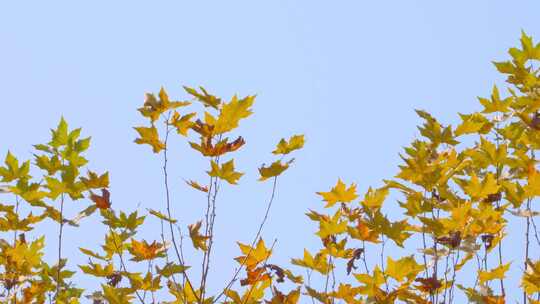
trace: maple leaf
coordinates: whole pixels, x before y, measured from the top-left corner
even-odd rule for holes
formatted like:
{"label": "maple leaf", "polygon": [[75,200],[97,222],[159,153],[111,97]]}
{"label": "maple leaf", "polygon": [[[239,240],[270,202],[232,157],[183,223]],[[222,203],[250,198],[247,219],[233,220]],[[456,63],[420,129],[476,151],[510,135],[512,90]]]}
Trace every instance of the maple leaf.
{"label": "maple leaf", "polygon": [[235,258],[236,261],[241,264],[244,264],[248,270],[256,268],[260,263],[266,261],[270,257],[272,253],[271,249],[266,248],[265,243],[261,237],[255,246],[256,247],[252,247],[248,245],[237,242],[238,245],[243,255]]}
{"label": "maple leaf", "polygon": [[165,256],[165,249],[164,245],[155,241],[149,244],[146,240],[140,242],[134,239],[131,239],[131,243],[128,248],[129,252],[133,255],[132,261],[152,260],[157,258]]}
{"label": "maple leaf", "polygon": [[[49,175],[53,175],[57,172],[62,169],[62,164],[58,155],[54,155],[50,157],[46,155],[35,155],[35,164],[40,168],[46,171]],[[2,175],[1,172],[3,168],[0,168],[0,175]]]}
{"label": "maple leaf", "polygon": [[316,234],[322,239],[327,238],[328,236],[341,234],[347,231],[347,221],[341,219],[341,213],[339,209],[332,218],[323,218],[319,223],[319,230]]}
{"label": "maple leaf", "polygon": [[190,119],[196,115],[196,113],[190,113],[182,116],[177,112],[175,111],[169,122],[169,124],[173,125],[176,129],[178,134],[180,134],[184,136],[187,136],[189,129],[193,128],[194,122]]}
{"label": "maple leaf", "polygon": [[298,276],[293,274],[290,270],[282,268],[282,267],[272,264],[265,263],[264,267],[271,271],[274,271],[274,273],[277,278],[276,277],[276,282],[281,283],[283,283],[285,278],[286,278],[292,282],[292,283],[301,284],[303,283],[303,277],[299,275]]}
{"label": "maple leaf", "polygon": [[202,102],[205,107],[211,107],[217,109],[221,103],[221,99],[208,93],[203,87],[198,87],[201,91],[201,93],[194,89],[186,86],[183,86],[184,90],[189,94],[196,98],[198,101]]}
{"label": "maple leaf", "polygon": [[264,165],[259,168],[260,178],[257,180],[262,181],[263,181],[268,179],[272,177],[276,177],[280,175],[286,170],[289,168],[289,164],[295,159],[291,159],[291,160],[285,163],[283,163],[279,160],[273,162],[270,166],[266,167]]}
{"label": "maple leaf", "polygon": [[265,267],[256,267],[258,268],[251,269],[247,269],[247,278],[241,280],[240,282],[241,286],[252,285],[262,281],[270,280],[270,276],[266,271]]}
{"label": "maple leaf", "polygon": [[484,284],[485,282],[497,279],[504,279],[505,277],[505,273],[509,270],[510,264],[511,263],[509,263],[500,265],[499,266],[488,271],[480,270],[478,272],[478,279],[480,284]]}
{"label": "maple leaf", "polygon": [[358,196],[356,192],[356,184],[352,184],[347,188],[345,184],[338,178],[337,184],[328,192],[317,192],[317,194],[323,197],[323,200],[327,202],[325,208],[333,207],[337,202],[341,202],[346,203],[350,202],[357,198]]}
{"label": "maple leaf", "polygon": [[459,231],[454,231],[449,234],[449,236],[445,236],[436,238],[436,242],[447,246],[453,249],[458,248],[461,242],[461,232]]}
{"label": "maple leaf", "polygon": [[428,113],[424,111],[420,110],[415,110],[417,114],[421,117],[426,121],[422,126],[418,128],[422,136],[426,137],[434,144],[432,145],[437,145],[442,143],[446,143],[451,145],[455,145],[460,143],[454,139],[454,137],[451,126],[444,127],[432,116]]}
{"label": "maple leaf", "polygon": [[103,174],[99,176],[94,172],[88,170],[87,177],[80,177],[81,181],[88,189],[107,188],[109,187],[109,175],[107,171]]}
{"label": "maple leaf", "polygon": [[379,235],[381,234],[374,230],[370,229],[368,225],[363,221],[359,220],[356,226],[357,227],[347,227],[348,234],[353,238],[356,239],[369,242],[375,243],[379,243]]}
{"label": "maple leaf", "polygon": [[291,259],[292,264],[307,268],[318,272],[324,275],[328,274],[334,267],[334,265],[328,263],[328,255],[319,253],[314,256],[310,254],[310,252],[306,249],[304,249],[304,254],[303,259]]}
{"label": "maple leaf", "polygon": [[277,145],[276,149],[271,153],[275,154],[281,154],[285,155],[290,153],[295,150],[301,149],[304,145],[305,142],[304,135],[295,135],[291,137],[290,137],[288,141],[284,139],[281,139]]}
{"label": "maple leaf", "polygon": [[492,91],[491,98],[489,99],[478,97],[479,101],[484,107],[483,113],[489,113],[500,112],[505,113],[509,111],[510,102],[510,98],[505,99],[501,100],[500,96],[499,91],[496,85],[494,85]]}
{"label": "maple leaf", "polygon": [[189,143],[192,148],[200,152],[205,156],[219,156],[229,152],[232,152],[237,150],[245,144],[245,141],[240,135],[237,139],[229,143],[227,138],[221,140],[214,145],[211,137],[201,137],[201,143],[199,144],[192,142]]}
{"label": "maple leaf", "polygon": [[194,248],[199,249],[203,251],[207,251],[208,250],[206,242],[209,238],[208,236],[202,235],[199,231],[201,227],[202,223],[202,221],[198,221],[197,223],[189,225],[188,228],[189,230],[189,234],[193,244]]}
{"label": "maple leaf", "polygon": [[387,266],[384,273],[393,278],[399,282],[403,281],[405,278],[410,281],[416,278],[417,274],[421,272],[424,268],[423,266],[417,263],[412,255],[401,258],[396,261],[389,257],[387,259]]}
{"label": "maple leaf", "polygon": [[454,180],[462,187],[463,191],[473,199],[477,200],[485,198],[490,194],[494,194],[498,192],[500,188],[495,177],[492,173],[488,173],[482,181],[480,181],[477,175],[473,173],[469,181],[457,179]]}
{"label": "maple leaf", "polygon": [[[203,140],[211,140],[214,135],[214,125],[210,124],[206,122],[204,123],[199,119],[197,119],[191,127],[192,130],[200,134]],[[205,112],[205,117],[208,117],[208,113]]]}
{"label": "maple leaf", "polygon": [[103,209],[107,209],[111,207],[110,195],[109,191],[107,189],[103,188],[104,189],[101,189],[102,194],[101,196],[90,192],[90,199],[95,203],[98,208]]}
{"label": "maple leaf", "polygon": [[415,281],[420,283],[421,285],[414,286],[418,289],[422,291],[427,293],[432,294],[436,291],[443,286],[441,282],[441,280],[439,280],[435,277],[430,277],[426,278],[416,278]]}
{"label": "maple leaf", "polygon": [[380,290],[379,286],[386,282],[385,278],[383,273],[378,265],[376,265],[373,271],[373,275],[362,273],[358,274],[354,274],[356,280],[363,284],[359,290],[360,293],[369,296],[374,296],[378,294]]}
{"label": "maple leaf", "polygon": [[529,198],[532,198],[536,196],[540,196],[540,173],[533,167],[528,174],[527,179],[527,183],[523,188],[525,196]]}
{"label": "maple leaf", "polygon": [[384,187],[379,189],[373,190],[370,186],[367,193],[366,193],[364,198],[361,203],[364,207],[371,209],[380,209],[385,199],[389,192],[387,187]]}
{"label": "maple leaf", "polygon": [[50,142],[49,143],[50,146],[54,148],[59,148],[59,147],[67,144],[68,140],[68,134],[69,136],[67,123],[64,118],[65,117],[61,117],[61,119],[56,129],[51,129],[52,137]]}
{"label": "maple leaf", "polygon": [[468,114],[459,114],[463,122],[456,128],[455,133],[456,136],[473,133],[486,134],[492,129],[493,123],[489,121],[486,117],[479,113]]}
{"label": "maple leaf", "polygon": [[168,278],[178,273],[183,273],[188,269],[191,267],[187,266],[176,264],[172,262],[169,262],[162,267],[164,268],[159,268],[158,266],[154,267],[156,268],[156,273],[160,275]]}
{"label": "maple leaf", "polygon": [[4,167],[0,167],[0,175],[2,178],[1,182],[9,182],[14,180],[28,175],[30,167],[30,162],[28,161],[24,162],[20,167],[18,161],[16,157],[8,151],[4,161],[6,166]]}
{"label": "maple leaf", "polygon": [[521,281],[521,286],[527,294],[531,295],[535,293],[540,292],[540,261],[533,262],[527,259],[527,269],[523,275]]}
{"label": "maple leaf", "polygon": [[203,186],[196,182],[197,181],[190,180],[189,181],[185,181],[189,186],[197,190],[207,193],[209,191],[208,186]]}
{"label": "maple leaf", "polygon": [[90,262],[89,263],[88,265],[79,265],[79,267],[84,273],[92,275],[98,277],[107,277],[113,274],[114,272],[114,266],[112,263],[108,263],[105,267],[103,265]]}
{"label": "maple leaf", "polygon": [[353,255],[349,260],[347,263],[347,269],[346,267],[347,274],[349,276],[353,269],[357,269],[356,265],[354,264],[355,262],[355,260],[359,260],[364,252],[364,249],[362,248],[358,248],[354,250]]}
{"label": "maple leaf", "polygon": [[140,138],[135,139],[134,143],[141,144],[149,144],[152,148],[154,153],[158,153],[162,150],[165,149],[165,145],[159,138],[158,132],[154,125],[150,127],[133,127],[139,134]]}
{"label": "maple leaf", "polygon": [[266,301],[265,300],[266,304],[295,304],[299,301],[301,293],[299,288],[291,290],[288,294],[285,294],[280,291],[274,286],[273,289],[273,297],[269,300],[271,301]]}
{"label": "maple leaf", "polygon": [[168,110],[173,109],[184,106],[190,105],[190,102],[170,101],[169,97],[164,88],[162,86],[159,93],[159,101],[154,94],[149,93],[145,94],[145,101],[143,106],[137,110],[145,117],[150,118],[151,122],[155,122],[159,118],[161,114]]}
{"label": "maple leaf", "polygon": [[155,216],[160,219],[174,224],[175,222],[176,224],[177,220],[169,217],[158,211],[153,209],[147,209],[149,213]]}
{"label": "maple leaf", "polygon": [[361,290],[361,288],[357,287],[353,287],[349,284],[346,284],[340,283],[338,288],[337,291],[334,291],[330,293],[331,297],[339,299],[343,299],[347,304],[363,304],[363,301],[357,299],[357,297]]}
{"label": "maple leaf", "polygon": [[211,163],[211,171],[207,171],[208,175],[212,177],[217,177],[226,181],[231,184],[237,184],[238,179],[244,174],[239,172],[233,171],[235,170],[234,165],[234,161],[232,158],[231,160],[222,164],[221,166],[212,160]]}
{"label": "maple leaf", "polygon": [[239,121],[251,115],[252,114],[251,107],[255,99],[255,96],[248,96],[239,100],[236,95],[232,97],[231,102],[223,104],[219,115],[216,121],[211,123],[214,125],[214,134],[221,134],[232,130],[238,127]]}

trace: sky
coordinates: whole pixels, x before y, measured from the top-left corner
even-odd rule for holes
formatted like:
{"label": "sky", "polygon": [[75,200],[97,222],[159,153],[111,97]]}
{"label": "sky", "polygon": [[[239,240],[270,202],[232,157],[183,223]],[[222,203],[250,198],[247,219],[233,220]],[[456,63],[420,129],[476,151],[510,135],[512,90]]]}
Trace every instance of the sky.
{"label": "sky", "polygon": [[[320,245],[313,233],[318,229],[304,214],[309,209],[322,210],[323,204],[314,192],[330,190],[338,178],[357,183],[360,193],[396,174],[401,150],[419,135],[416,126],[421,122],[413,109],[424,109],[445,123],[459,123],[458,113],[468,113],[481,109],[475,97],[489,95],[492,85],[504,83],[491,62],[508,58],[506,49],[517,44],[521,29],[540,40],[539,1],[281,1],[7,1],[0,4],[0,84],[2,117],[0,121],[0,155],[9,150],[22,159],[32,158],[32,144],[48,142],[50,131],[63,115],[71,127],[83,127],[83,135],[92,136],[92,144],[87,156],[91,170],[111,172],[111,199],[115,209],[129,211],[151,208],[163,210],[164,198],[160,159],[147,147],[135,145],[133,126],[146,124],[136,109],[142,105],[145,92],[157,92],[163,85],[173,98],[186,98],[181,85],[203,86],[214,94],[227,99],[234,94],[257,95],[253,116],[242,122],[238,132],[248,143],[239,153],[235,163],[244,174],[239,186],[224,187],[218,199],[217,240],[210,286],[216,291],[231,274],[239,252],[235,241],[249,242],[254,236],[271,192],[271,184],[257,182],[257,167],[273,160],[271,152],[280,138],[300,133],[306,136],[306,147],[295,155],[296,161],[278,182],[277,195],[263,234],[268,244],[277,238],[274,262],[287,265],[290,257],[301,257],[304,247],[315,249]],[[184,138],[171,143],[170,163],[173,210],[183,225],[191,224],[202,218],[204,197],[187,187],[182,179],[204,179],[208,164],[188,148]],[[103,240],[104,228],[95,217],[84,222],[78,230],[67,228],[65,234],[65,255],[72,257],[71,268],[86,260],[78,255],[77,247],[97,248]],[[515,258],[509,295],[519,296],[516,288],[521,256],[516,238],[504,250]],[[159,224],[149,217],[141,236],[159,239]],[[82,200],[67,208],[74,214],[89,202]],[[48,257],[54,258],[55,238],[51,236]],[[39,232],[54,236],[56,228],[50,225]],[[96,287],[96,282],[82,281],[81,286]]]}

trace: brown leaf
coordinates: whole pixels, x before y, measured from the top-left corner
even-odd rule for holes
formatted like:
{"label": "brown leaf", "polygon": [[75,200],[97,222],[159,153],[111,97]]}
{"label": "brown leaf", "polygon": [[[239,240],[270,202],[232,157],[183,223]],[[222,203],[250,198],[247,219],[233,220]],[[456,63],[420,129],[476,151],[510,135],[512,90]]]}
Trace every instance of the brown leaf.
{"label": "brown leaf", "polygon": [[353,269],[357,269],[357,268],[354,263],[356,261],[354,260],[359,260],[361,256],[364,252],[364,249],[362,248],[358,248],[354,250],[353,255],[351,258],[347,263],[347,276],[348,274],[349,276]]}
{"label": "brown leaf", "polygon": [[416,287],[420,290],[431,294],[433,293],[442,286],[442,284],[440,280],[438,280],[434,275],[433,277],[425,278],[418,278],[414,280],[422,285],[417,285]]}
{"label": "brown leaf", "polygon": [[460,231],[450,232],[449,236],[440,237],[436,239],[437,243],[445,245],[453,249],[457,248],[460,245],[461,241],[461,233]]}
{"label": "brown leaf", "polygon": [[102,209],[106,209],[110,208],[111,204],[110,197],[110,192],[106,189],[101,189],[102,194],[101,196],[97,195],[90,191],[91,195],[90,194],[90,199],[95,203],[98,208]]}

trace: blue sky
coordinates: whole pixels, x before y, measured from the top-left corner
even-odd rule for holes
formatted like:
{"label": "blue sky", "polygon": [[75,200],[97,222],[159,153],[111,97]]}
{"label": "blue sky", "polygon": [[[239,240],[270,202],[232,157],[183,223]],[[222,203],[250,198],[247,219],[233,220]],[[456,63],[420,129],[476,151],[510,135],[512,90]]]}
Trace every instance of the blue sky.
{"label": "blue sky", "polygon": [[[133,144],[135,125],[144,123],[136,110],[143,102],[144,92],[157,92],[162,84],[174,97],[184,97],[180,85],[201,86],[220,96],[257,94],[254,115],[242,124],[239,132],[248,142],[236,161],[238,168],[246,173],[239,187],[226,187],[219,198],[217,226],[217,253],[213,260],[216,270],[211,276],[212,288],[218,288],[234,267],[233,257],[238,255],[235,239],[246,242],[251,239],[263,214],[271,184],[256,183],[258,165],[272,161],[271,151],[280,138],[297,133],[306,133],[306,148],[298,154],[294,165],[279,182],[278,194],[263,236],[270,242],[277,237],[276,262],[285,263],[292,257],[302,256],[303,247],[314,248],[320,245],[312,234],[316,229],[304,215],[307,209],[321,209],[323,205],[315,192],[328,190],[340,177],[347,182],[357,182],[361,192],[396,173],[401,149],[418,135],[415,108],[425,109],[446,123],[458,123],[458,112],[468,113],[480,109],[475,97],[488,95],[493,84],[503,81],[490,62],[505,59],[507,48],[517,44],[521,29],[540,39],[539,1],[281,1],[37,1],[33,2],[13,1],[0,4],[0,86],[2,111],[0,145],[24,159],[31,157],[31,145],[48,141],[49,131],[63,115],[72,127],[83,127],[83,134],[92,135],[92,146],[88,154],[92,170],[110,170],[112,199],[115,209],[163,208],[164,200],[160,161],[148,148]],[[188,149],[184,141],[177,140],[171,153],[172,192],[176,214],[186,225],[201,218],[203,198],[186,187],[181,178],[203,179],[208,165]],[[80,230],[67,229],[65,252],[74,255],[78,246],[96,247],[103,238],[97,218],[84,223]],[[158,224],[150,219],[143,235],[149,238],[159,238]],[[95,286],[95,282],[81,282],[86,286]]]}

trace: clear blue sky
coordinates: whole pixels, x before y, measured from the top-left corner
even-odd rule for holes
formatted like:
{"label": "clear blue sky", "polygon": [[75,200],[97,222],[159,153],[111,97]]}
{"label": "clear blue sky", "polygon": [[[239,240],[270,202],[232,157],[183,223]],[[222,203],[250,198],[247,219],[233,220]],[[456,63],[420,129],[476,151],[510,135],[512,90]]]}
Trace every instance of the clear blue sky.
{"label": "clear blue sky", "polygon": [[[211,276],[212,288],[218,288],[234,267],[232,258],[239,253],[234,240],[248,242],[254,234],[270,192],[270,184],[255,183],[259,163],[272,161],[271,149],[281,137],[305,132],[307,143],[294,165],[279,182],[277,198],[264,234],[266,241],[278,238],[275,263],[287,263],[290,257],[300,257],[305,244],[312,249],[320,245],[312,234],[316,228],[303,214],[308,210],[324,206],[314,192],[329,189],[339,176],[347,182],[357,182],[361,192],[396,173],[401,149],[417,136],[415,108],[425,109],[446,123],[457,123],[457,112],[470,112],[480,109],[475,97],[488,95],[493,84],[502,81],[490,61],[506,59],[506,49],[517,44],[521,28],[540,40],[539,1],[473,1],[33,1],[11,1],[0,4],[0,84],[2,117],[0,121],[2,155],[8,149],[23,158],[31,158],[31,145],[47,141],[50,128],[55,126],[62,114],[75,127],[83,126],[83,133],[94,138],[88,155],[91,169],[110,170],[114,208],[128,210],[163,207],[164,200],[159,158],[151,154],[148,148],[132,144],[136,134],[131,127],[143,122],[136,110],[142,103],[144,92],[157,91],[162,84],[175,96],[182,97],[181,85],[203,86],[219,96],[257,94],[255,114],[241,125],[240,131],[248,143],[237,159],[237,167],[246,173],[238,187],[226,187],[219,198],[217,226],[217,253],[212,260],[216,270]],[[203,179],[207,165],[178,140],[171,157],[174,210],[185,225],[202,218],[203,198],[186,187],[181,178]],[[103,231],[96,218],[85,222],[80,230],[67,229],[65,253],[75,255],[77,246],[98,247]],[[143,235],[149,238],[159,238],[158,224],[150,219]],[[96,286],[96,282],[82,282],[83,286]],[[517,274],[521,256],[514,264]],[[84,261],[74,258],[70,266]],[[49,245],[55,246],[55,238],[49,238]],[[509,254],[515,245],[506,245]]]}

